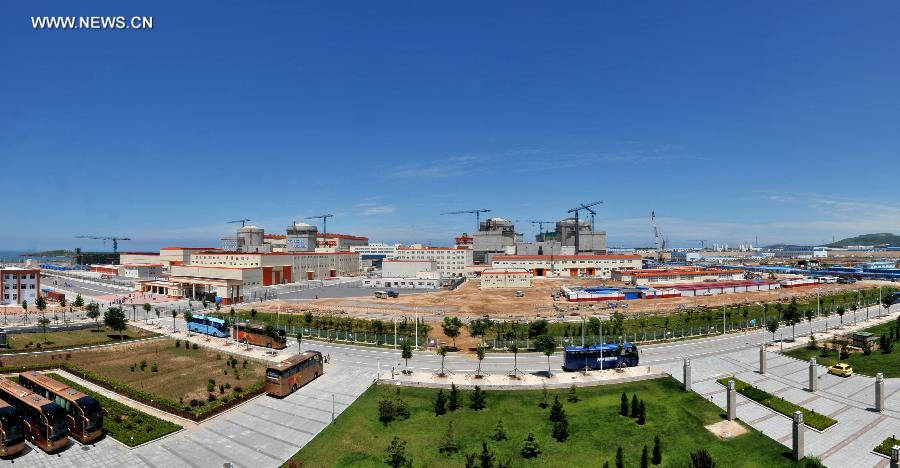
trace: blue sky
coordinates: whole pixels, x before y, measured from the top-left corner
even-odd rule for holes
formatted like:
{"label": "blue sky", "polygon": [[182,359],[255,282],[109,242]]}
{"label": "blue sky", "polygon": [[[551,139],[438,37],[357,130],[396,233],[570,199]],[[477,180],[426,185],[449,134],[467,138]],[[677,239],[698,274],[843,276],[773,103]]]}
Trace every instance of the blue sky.
{"label": "blue sky", "polygon": [[[136,240],[122,247],[133,250],[171,244],[210,245],[234,227],[223,222],[246,217],[276,233],[301,216],[333,212],[329,230],[370,236],[373,240],[448,244],[453,235],[474,228],[470,216],[440,216],[440,212],[486,207],[509,219],[559,219],[577,203],[604,199],[596,223],[608,231],[611,246],[651,243],[650,211],[654,209],[671,244],[693,245],[689,239],[735,243],[744,241],[813,243],[867,232],[900,231],[900,197],[895,175],[900,147],[900,5],[896,2],[565,2],[346,2],[30,2],[15,0],[0,5],[0,158],[4,166],[3,193],[22,194],[4,204],[0,249],[103,246],[73,239],[78,234],[128,235]],[[31,28],[31,15],[140,15],[154,17],[153,31],[38,31]]]}

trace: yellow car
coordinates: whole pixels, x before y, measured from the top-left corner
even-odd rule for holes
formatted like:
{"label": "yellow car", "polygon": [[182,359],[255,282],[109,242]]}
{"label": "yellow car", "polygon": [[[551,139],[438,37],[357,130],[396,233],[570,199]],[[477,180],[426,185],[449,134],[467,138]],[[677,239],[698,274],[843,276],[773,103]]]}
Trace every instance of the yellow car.
{"label": "yellow car", "polygon": [[828,373],[831,374],[844,377],[849,377],[853,375],[853,369],[847,364],[839,363],[832,366],[828,367]]}

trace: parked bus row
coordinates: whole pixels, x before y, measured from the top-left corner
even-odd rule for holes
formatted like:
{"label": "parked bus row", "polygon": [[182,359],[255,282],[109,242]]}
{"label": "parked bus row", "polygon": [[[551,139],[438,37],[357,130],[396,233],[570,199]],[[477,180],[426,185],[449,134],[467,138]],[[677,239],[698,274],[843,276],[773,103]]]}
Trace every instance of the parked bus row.
{"label": "parked bus row", "polygon": [[5,379],[0,379],[0,440],[0,456],[6,457],[22,452],[26,440],[30,440],[33,444],[46,452],[53,452],[68,445],[70,436],[83,444],[89,443],[99,438],[103,432],[103,409],[96,399],[38,372],[31,371],[18,374],[18,383]]}
{"label": "parked bus row", "polygon": [[232,338],[241,343],[275,349],[286,349],[287,338],[284,330],[241,322],[231,327],[224,319],[206,315],[192,315],[187,322],[187,331],[223,338]]}

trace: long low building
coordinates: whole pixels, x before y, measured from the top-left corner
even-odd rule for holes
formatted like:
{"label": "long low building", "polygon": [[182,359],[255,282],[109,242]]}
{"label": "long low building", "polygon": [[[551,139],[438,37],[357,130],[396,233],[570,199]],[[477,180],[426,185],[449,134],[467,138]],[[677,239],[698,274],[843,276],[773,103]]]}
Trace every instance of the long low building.
{"label": "long low building", "polygon": [[611,278],[613,271],[621,269],[636,269],[642,267],[642,256],[634,254],[619,255],[607,254],[605,255],[563,255],[559,256],[543,255],[535,255],[493,256],[492,261],[492,268],[515,269],[525,269],[535,277],[582,277]]}
{"label": "long low building", "polygon": [[528,270],[522,269],[491,268],[483,271],[480,278],[480,287],[483,289],[508,288],[528,288],[532,286],[532,274]]}
{"label": "long low building", "polygon": [[674,267],[667,268],[620,270],[613,272],[612,279],[632,284],[636,286],[643,285],[694,283],[708,281],[736,281],[744,279],[744,270],[693,267]]}
{"label": "long low building", "polygon": [[158,292],[199,300],[217,301],[226,304],[243,301],[245,290],[303,280],[313,280],[335,278],[339,276],[357,276],[359,272],[359,254],[350,252],[294,252],[272,253],[227,252],[213,250],[195,252],[190,255],[188,264],[171,266],[169,279],[165,282],[151,281],[139,283],[141,291]]}

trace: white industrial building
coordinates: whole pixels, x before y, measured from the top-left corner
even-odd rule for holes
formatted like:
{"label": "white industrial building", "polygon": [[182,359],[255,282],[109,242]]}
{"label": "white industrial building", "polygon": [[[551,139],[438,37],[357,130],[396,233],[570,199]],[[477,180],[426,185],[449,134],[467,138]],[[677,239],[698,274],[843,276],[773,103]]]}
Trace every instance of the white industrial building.
{"label": "white industrial building", "polygon": [[11,305],[20,304],[25,300],[29,305],[33,305],[39,294],[41,277],[40,276],[40,269],[11,267],[0,267],[0,291],[2,291],[2,299],[0,302],[4,305]]}
{"label": "white industrial building", "polygon": [[162,277],[162,263],[139,263],[137,264],[123,264],[119,271],[120,275],[127,278],[138,279],[150,279]]}
{"label": "white industrial building", "polygon": [[391,277],[396,278],[411,277],[415,277],[417,273],[424,272],[437,272],[437,266],[435,261],[431,260],[385,260],[382,264],[382,277]]}
{"label": "white industrial building", "polygon": [[351,252],[322,253],[318,252],[292,252],[270,253],[244,252],[224,252],[220,250],[191,252],[188,263],[170,266],[170,276],[167,281],[143,281],[139,283],[140,290],[196,299],[218,300],[225,304],[241,302],[246,289],[305,280],[329,279],[344,276],[357,276],[359,272],[359,255]]}
{"label": "white industrial building", "polygon": [[385,259],[392,259],[396,258],[398,248],[401,247],[401,244],[372,243],[365,245],[356,245],[350,246],[350,251],[358,253],[364,258],[367,256],[379,256]]}
{"label": "white industrial building", "polygon": [[514,256],[494,256],[492,262],[492,268],[512,268],[528,270],[534,277],[577,277],[582,276],[602,278],[610,278],[612,270],[641,268],[642,262],[641,255],[581,255],[559,256],[546,255],[540,256],[530,256],[516,255]]}
{"label": "white industrial building", "polygon": [[483,271],[480,278],[480,288],[485,289],[510,288],[528,288],[532,286],[532,276],[531,272],[525,269],[490,268]]}
{"label": "white industrial building", "polygon": [[468,249],[452,248],[416,247],[398,247],[396,251],[398,260],[426,260],[435,262],[437,270],[444,278],[464,277],[466,272],[466,266],[473,264],[473,251]]}

